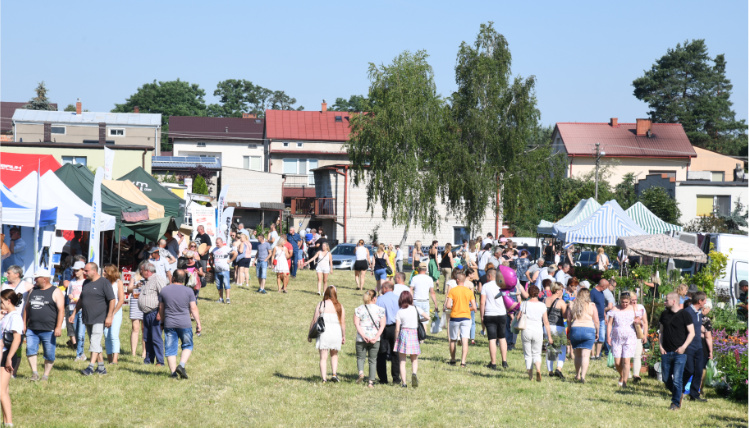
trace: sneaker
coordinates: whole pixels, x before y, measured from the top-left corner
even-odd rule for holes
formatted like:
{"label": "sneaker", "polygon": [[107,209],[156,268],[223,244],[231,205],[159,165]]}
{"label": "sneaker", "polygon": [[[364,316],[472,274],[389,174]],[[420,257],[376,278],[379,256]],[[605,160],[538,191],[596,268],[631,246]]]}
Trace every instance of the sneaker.
{"label": "sneaker", "polygon": [[100,375],[106,375],[107,373],[107,371],[105,367],[98,367],[95,372]]}
{"label": "sneaker", "polygon": [[486,367],[490,369],[495,370],[497,369],[497,365],[495,364],[491,364],[491,363],[486,366]]}
{"label": "sneaker", "polygon": [[678,410],[681,408],[675,404],[672,403],[669,408],[669,410]]}
{"label": "sneaker", "polygon": [[267,291],[264,289],[263,288],[260,292],[262,293],[260,294],[267,294]]}
{"label": "sneaker", "polygon": [[223,298],[219,298],[217,301],[217,303],[224,303],[224,299]]}
{"label": "sneaker", "polygon": [[560,380],[565,381],[565,378],[562,372],[558,369],[554,371],[554,376],[555,376],[560,378]]}
{"label": "sneaker", "polygon": [[340,382],[339,378],[335,375],[333,375],[330,380],[332,382],[338,383]]}
{"label": "sneaker", "polygon": [[403,383],[401,385],[402,388],[407,388],[407,384]]}
{"label": "sneaker", "polygon": [[86,369],[81,370],[81,374],[85,376],[93,375],[94,371],[91,367],[87,367]]}
{"label": "sneaker", "polygon": [[175,372],[174,372],[168,377],[175,379],[179,378],[178,377],[178,374]]}
{"label": "sneaker", "polygon": [[553,371],[549,371],[548,374],[549,377],[554,377],[556,375]]}
{"label": "sneaker", "polygon": [[30,381],[31,381],[35,382],[40,380],[38,373],[33,373],[30,379]]}
{"label": "sneaker", "polygon": [[416,373],[412,373],[412,378],[411,376],[412,382],[412,387],[414,387],[414,388],[418,387],[418,380],[417,375]]}
{"label": "sneaker", "polygon": [[502,362],[502,367],[503,369],[507,369],[508,367],[508,363],[505,361]]}
{"label": "sneaker", "polygon": [[256,290],[257,293],[260,293],[264,290],[259,289]]}
{"label": "sneaker", "polygon": [[45,382],[49,380],[49,377],[45,375],[44,374],[41,378],[41,381],[45,381]]}
{"label": "sneaker", "polygon": [[633,380],[633,384],[639,384],[637,383],[641,382],[641,377],[634,377]]}
{"label": "sneaker", "polygon": [[227,298],[226,300],[226,304],[230,304],[230,299]]}
{"label": "sneaker", "polygon": [[82,355],[78,356],[77,356],[74,361],[86,361],[86,357]]}
{"label": "sneaker", "polygon": [[187,375],[185,367],[178,365],[175,372],[183,379],[188,379],[188,375]]}

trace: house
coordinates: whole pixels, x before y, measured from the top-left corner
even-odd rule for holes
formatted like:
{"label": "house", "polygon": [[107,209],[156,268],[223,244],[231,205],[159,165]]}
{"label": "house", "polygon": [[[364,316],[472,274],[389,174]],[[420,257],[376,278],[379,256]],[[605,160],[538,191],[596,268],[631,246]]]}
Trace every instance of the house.
{"label": "house", "polygon": [[195,156],[214,157],[219,159],[222,166],[257,171],[267,171],[264,134],[265,120],[252,114],[245,113],[242,118],[229,118],[178,116],[169,116],[169,139],[173,145],[173,155],[182,157],[189,156]]}
{"label": "house", "polygon": [[66,112],[17,109],[12,117],[14,141],[19,142],[53,142],[97,144],[132,146],[154,150],[158,156],[160,152],[161,130],[161,114],[134,113],[82,112],[81,102],[79,100],[76,104],[76,112]]}
{"label": "house", "polygon": [[247,229],[254,229],[259,223],[267,227],[283,214],[285,207],[282,198],[283,174],[268,173],[244,168],[227,167],[223,166],[221,177],[221,186],[227,188],[226,201],[228,207],[234,207],[233,224],[243,223]]}
{"label": "house", "polygon": [[676,190],[676,197],[681,213],[680,223],[685,224],[701,216],[716,215],[728,216],[739,202],[744,205],[744,211],[749,203],[749,191],[746,180],[740,181],[720,181],[698,180],[689,180],[677,183]]}
{"label": "house", "polygon": [[268,110],[265,115],[266,125],[266,136],[268,148],[268,166],[266,171],[286,175],[283,190],[283,201],[291,207],[295,199],[305,200],[308,204],[315,196],[315,176],[313,172],[316,168],[339,164],[349,164],[349,159],[344,146],[350,133],[350,113],[346,112],[327,111],[327,104],[323,102],[319,111]]}
{"label": "house", "polygon": [[736,170],[743,171],[743,162],[738,160],[733,157],[724,155],[708,150],[697,147],[693,147],[697,155],[692,161],[688,173],[688,180],[706,180],[719,182],[736,180]]}
{"label": "house", "polygon": [[597,158],[596,152],[597,146],[600,153],[600,166],[608,168],[610,174],[608,180],[612,186],[622,181],[625,174],[633,173],[638,180],[650,174],[664,174],[678,181],[686,181],[691,160],[697,156],[681,124],[652,123],[649,119],[637,119],[636,123],[619,123],[617,118],[611,118],[609,123],[557,123],[552,135],[552,145],[554,153],[562,153],[568,160],[567,177],[580,177],[595,171]]}
{"label": "house", "polygon": [[[13,126],[12,119],[13,115],[17,109],[24,109],[28,102],[0,102],[0,141],[4,142],[7,141],[13,141]],[[50,105],[55,111],[58,108],[56,103],[51,103]]]}
{"label": "house", "polygon": [[152,175],[163,183],[183,183],[187,185],[188,193],[191,192],[192,181],[191,174],[195,169],[202,169],[209,189],[209,195],[215,198],[218,196],[218,190],[221,184],[221,159],[216,157],[182,156],[152,156]]}

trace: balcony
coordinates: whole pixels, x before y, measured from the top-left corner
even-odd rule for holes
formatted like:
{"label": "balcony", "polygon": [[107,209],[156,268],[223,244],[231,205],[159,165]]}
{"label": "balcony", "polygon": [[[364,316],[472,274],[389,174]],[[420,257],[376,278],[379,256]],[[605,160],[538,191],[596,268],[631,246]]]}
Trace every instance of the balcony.
{"label": "balcony", "polygon": [[317,217],[322,217],[335,218],[337,213],[335,198],[291,198],[291,214],[295,216],[305,216],[309,215]]}
{"label": "balcony", "polygon": [[286,174],[286,178],[284,183],[284,187],[314,187],[315,183],[314,174],[294,175]]}

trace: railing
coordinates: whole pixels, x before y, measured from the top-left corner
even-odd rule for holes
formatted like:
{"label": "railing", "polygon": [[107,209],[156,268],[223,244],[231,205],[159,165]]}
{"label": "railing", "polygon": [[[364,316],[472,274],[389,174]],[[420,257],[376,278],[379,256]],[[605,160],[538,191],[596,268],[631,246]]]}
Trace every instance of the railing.
{"label": "railing", "polygon": [[291,214],[297,216],[305,216],[309,215],[320,216],[326,216],[335,217],[337,212],[336,205],[336,198],[291,198]]}
{"label": "railing", "polygon": [[297,216],[301,215],[305,216],[308,215],[313,214],[314,203],[315,199],[313,198],[292,198],[291,203],[291,214]]}
{"label": "railing", "polygon": [[331,216],[335,217],[337,212],[336,207],[336,198],[319,198],[315,200],[315,215],[320,216]]}
{"label": "railing", "polygon": [[287,175],[284,183],[284,187],[307,187],[315,185],[314,176],[313,174],[308,175]]}

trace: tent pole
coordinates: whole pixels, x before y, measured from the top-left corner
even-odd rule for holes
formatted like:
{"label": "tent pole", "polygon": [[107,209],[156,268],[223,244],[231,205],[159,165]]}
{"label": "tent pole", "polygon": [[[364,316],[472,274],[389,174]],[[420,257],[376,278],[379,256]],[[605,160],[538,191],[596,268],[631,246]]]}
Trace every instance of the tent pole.
{"label": "tent pole", "polygon": [[[120,269],[120,263],[121,247],[121,243],[122,242],[118,243],[118,255],[117,264],[118,272]],[[121,223],[118,227],[118,235],[120,238],[120,242],[121,240]]]}
{"label": "tent pole", "polygon": [[111,231],[111,236],[110,241],[111,239],[110,246],[110,256],[109,261],[110,265],[112,263],[113,253],[114,235],[114,230]]}

